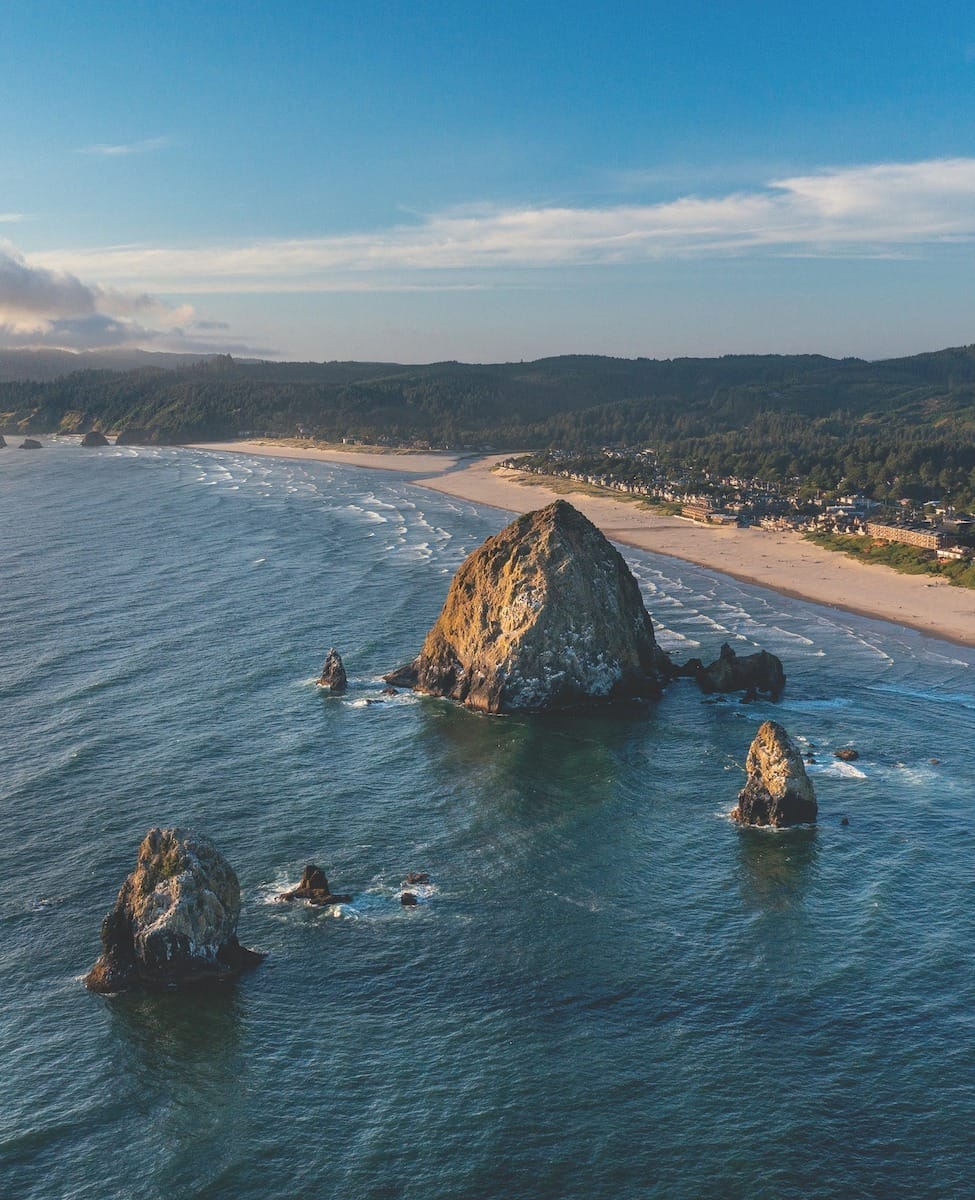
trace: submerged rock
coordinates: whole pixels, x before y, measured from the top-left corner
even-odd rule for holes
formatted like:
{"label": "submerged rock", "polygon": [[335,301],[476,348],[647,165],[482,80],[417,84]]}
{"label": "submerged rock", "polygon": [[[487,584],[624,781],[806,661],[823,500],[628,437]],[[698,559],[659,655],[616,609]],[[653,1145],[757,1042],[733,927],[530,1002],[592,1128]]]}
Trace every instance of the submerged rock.
{"label": "submerged rock", "polygon": [[749,701],[757,699],[760,693],[777,700],[785,686],[786,676],[779,657],[764,650],[748,655],[738,656],[726,642],[721,648],[719,658],[707,666],[701,665],[700,660],[691,660],[680,673],[692,674],[701,690],[707,694],[743,691]]}
{"label": "submerged rock", "polygon": [[84,982],[96,992],[117,992],[135,984],[165,988],[232,979],[243,970],[258,964],[265,955],[241,947],[236,934],[240,908],[240,889],[236,873],[208,839],[177,828],[153,828],[139,846],[136,868],[123,883],[113,909],[104,917],[101,933],[103,952]]}
{"label": "submerged rock", "polygon": [[85,433],[81,441],[81,446],[87,448],[108,446],[109,442],[106,436],[101,431],[93,430]]}
{"label": "submerged rock", "polygon": [[23,442],[20,444],[19,448],[23,450],[30,450],[42,448],[42,443],[36,439],[30,438],[25,438]]}
{"label": "submerged rock", "polygon": [[319,687],[326,688],[335,693],[345,692],[347,685],[347,676],[342,659],[338,651],[333,647],[329,649],[321,674],[317,681]]}
{"label": "submerged rock", "polygon": [[280,899],[284,901],[303,899],[317,905],[339,904],[351,902],[351,895],[333,894],[323,870],[315,864],[310,864],[305,867],[298,887],[281,895]]}
{"label": "submerged rock", "polygon": [[747,780],[738,797],[738,803],[731,816],[741,824],[776,827],[815,822],[817,814],[817,804],[812,784],[808,778],[801,757],[792,744],[784,728],[774,721],[766,721],[760,727],[749,749],[746,761]]}
{"label": "submerged rock", "polygon": [[570,707],[627,698],[659,697],[662,683],[674,673],[670,659],[659,649],[638,585],[621,554],[588,519],[562,500],[520,517],[470,555],[455,574],[442,611],[414,662],[386,676],[387,683],[457,700],[468,707],[492,714]]}

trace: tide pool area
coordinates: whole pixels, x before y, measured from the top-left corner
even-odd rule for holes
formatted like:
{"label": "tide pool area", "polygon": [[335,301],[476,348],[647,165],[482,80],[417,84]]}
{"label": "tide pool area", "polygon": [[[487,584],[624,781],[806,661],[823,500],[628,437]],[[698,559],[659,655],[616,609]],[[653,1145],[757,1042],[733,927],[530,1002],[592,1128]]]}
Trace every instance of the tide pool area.
{"label": "tide pool area", "polygon": [[[273,1200],[295,1197],[528,1199],[964,1197],[975,1169],[970,1130],[975,1119],[975,801],[975,651],[736,582],[702,568],[624,548],[664,648],[679,660],[766,648],[781,657],[789,679],[780,703],[708,702],[687,679],[673,683],[653,707],[492,719],[408,693],[383,699],[381,675],[415,655],[462,558],[505,523],[505,514],[420,488],[391,472],[180,449],[95,448],[60,441],[0,462],[0,1192],[20,1200],[198,1197]],[[224,993],[95,997],[80,982],[98,954],[98,929],[149,827],[181,824],[209,835],[238,872],[243,893],[240,938],[268,959]],[[782,833],[738,829],[730,820],[750,739],[772,717],[812,754],[819,824]],[[332,910],[277,901],[313,861],[352,902]],[[314,682],[330,645],[341,650],[351,685],[342,698],[321,693]],[[415,908],[398,903],[407,873],[429,872]],[[851,764],[833,757],[845,745],[860,751]]]}

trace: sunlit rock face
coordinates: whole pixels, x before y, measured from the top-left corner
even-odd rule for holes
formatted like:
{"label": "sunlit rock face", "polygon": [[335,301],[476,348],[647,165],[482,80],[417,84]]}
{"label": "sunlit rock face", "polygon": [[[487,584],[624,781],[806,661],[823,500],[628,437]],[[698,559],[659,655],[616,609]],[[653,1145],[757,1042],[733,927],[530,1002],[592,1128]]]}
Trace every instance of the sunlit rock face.
{"label": "sunlit rock face", "polygon": [[236,936],[241,904],[239,882],[233,869],[208,839],[180,829],[151,829],[139,846],[136,868],[124,881],[115,904],[103,921],[101,936],[103,953],[86,978],[87,987],[100,992],[116,992],[136,984],[167,988],[232,978],[264,956],[241,947]]}
{"label": "sunlit rock face", "polygon": [[814,790],[799,754],[793,746],[784,728],[775,721],[766,721],[760,727],[750,747],[746,761],[747,780],[738,797],[738,803],[731,815],[740,824],[777,827],[815,822],[818,810]]}
{"label": "sunlit rock face", "polygon": [[386,677],[391,683],[408,685],[423,693],[447,697],[487,713],[507,713],[571,707],[631,698],[658,697],[663,682],[674,672],[671,662],[656,644],[652,624],[637,583],[621,554],[587,518],[565,501],[557,502],[517,519],[471,554],[456,572],[441,613],[414,662]]}

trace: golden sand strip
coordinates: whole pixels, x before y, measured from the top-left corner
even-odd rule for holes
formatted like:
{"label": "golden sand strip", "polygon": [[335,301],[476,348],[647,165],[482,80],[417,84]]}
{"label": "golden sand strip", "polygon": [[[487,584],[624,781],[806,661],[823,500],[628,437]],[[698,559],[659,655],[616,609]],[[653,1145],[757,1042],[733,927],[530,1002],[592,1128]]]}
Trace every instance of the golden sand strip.
{"label": "golden sand strip", "polygon": [[[573,493],[571,502],[614,541],[687,561],[796,598],[909,627],[926,634],[968,646],[975,646],[975,590],[960,588],[934,577],[905,575],[881,565],[862,563],[812,544],[796,533],[699,525],[682,518],[658,515],[626,500]],[[198,449],[315,460],[408,473],[413,483],[466,500],[519,514],[545,505],[558,495],[549,487],[513,472],[491,469],[504,456],[492,455],[467,458],[452,454],[388,454],[258,441],[202,444]]]}

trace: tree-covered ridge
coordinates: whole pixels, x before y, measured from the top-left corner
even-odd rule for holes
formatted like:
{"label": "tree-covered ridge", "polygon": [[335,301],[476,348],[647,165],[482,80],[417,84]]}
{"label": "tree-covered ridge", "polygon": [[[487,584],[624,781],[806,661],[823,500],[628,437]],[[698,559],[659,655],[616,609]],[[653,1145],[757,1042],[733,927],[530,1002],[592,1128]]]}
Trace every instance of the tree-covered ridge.
{"label": "tree-covered ridge", "polygon": [[975,499],[975,346],[879,362],[816,356],[729,356],[712,359],[620,359],[577,355],[520,363],[473,365],[451,362],[417,366],[382,363],[246,363],[223,356],[170,370],[153,366],[131,371],[86,370],[48,381],[0,381],[0,428],[13,433],[98,428],[113,433],[133,426],[153,441],[176,443],[251,433],[397,444],[506,449],[554,448],[579,450],[611,444],[653,448],[662,461],[690,463],[703,470],[780,480],[798,478],[813,487],[862,489],[880,497],[913,496],[936,490],[970,505]]}

